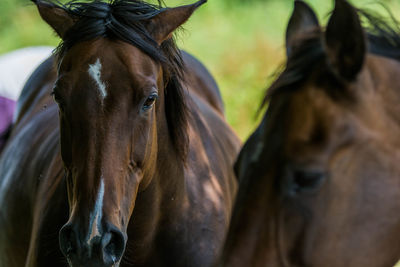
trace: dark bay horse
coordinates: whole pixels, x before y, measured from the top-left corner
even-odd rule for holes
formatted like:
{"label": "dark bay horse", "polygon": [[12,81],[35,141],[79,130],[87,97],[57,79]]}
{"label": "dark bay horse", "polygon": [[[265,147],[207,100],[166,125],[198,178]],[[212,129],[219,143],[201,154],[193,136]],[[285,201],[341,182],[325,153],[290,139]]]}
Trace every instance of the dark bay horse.
{"label": "dark bay horse", "polygon": [[55,56],[48,59],[36,70],[27,83],[17,104],[16,121],[0,160],[0,267],[42,266],[210,266],[219,250],[227,231],[236,185],[232,166],[239,150],[240,142],[224,119],[222,103],[215,81],[200,62],[176,48],[171,34],[205,1],[175,8],[163,8],[136,0],[97,1],[81,3],[74,1],[65,5],[36,0],[36,4],[42,17],[62,39]]}
{"label": "dark bay horse", "polygon": [[[400,42],[400,35],[394,26],[375,15],[354,9],[346,0],[336,0],[336,5],[325,30],[319,26],[317,18],[312,9],[303,2],[297,1],[287,29],[287,61],[285,69],[269,89],[267,98],[268,108],[262,122],[243,147],[235,167],[240,184],[225,248],[218,266],[236,267],[249,266],[253,267],[270,266],[376,267],[393,266],[400,257]],[[369,20],[368,29],[361,27],[360,15]]]}

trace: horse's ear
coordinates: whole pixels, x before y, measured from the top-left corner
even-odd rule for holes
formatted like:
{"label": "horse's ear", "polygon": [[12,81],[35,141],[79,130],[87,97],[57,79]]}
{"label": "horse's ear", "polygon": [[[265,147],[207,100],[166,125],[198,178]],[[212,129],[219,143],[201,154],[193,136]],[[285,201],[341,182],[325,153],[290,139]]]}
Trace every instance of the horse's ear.
{"label": "horse's ear", "polygon": [[347,81],[353,81],[361,70],[363,66],[366,55],[366,38],[358,15],[356,9],[349,4],[346,0],[335,0],[335,8],[328,24],[325,38],[327,54],[330,62],[335,72]]}
{"label": "horse's ear", "polygon": [[147,26],[149,32],[157,43],[160,45],[166,40],[172,37],[172,33],[180,26],[188,20],[195,10],[203,4],[207,2],[207,0],[201,0],[193,4],[172,8],[167,8],[160,12],[159,14],[152,18]]}
{"label": "horse's ear", "polygon": [[39,0],[32,0],[36,5],[43,20],[47,22],[61,38],[64,38],[65,34],[75,23],[74,18],[70,15],[61,7],[52,3]]}
{"label": "horse's ear", "polygon": [[296,0],[294,10],[289,22],[286,34],[286,44],[287,56],[289,57],[297,43],[304,35],[311,32],[316,29],[319,29],[319,24],[318,19],[312,8],[302,1]]}

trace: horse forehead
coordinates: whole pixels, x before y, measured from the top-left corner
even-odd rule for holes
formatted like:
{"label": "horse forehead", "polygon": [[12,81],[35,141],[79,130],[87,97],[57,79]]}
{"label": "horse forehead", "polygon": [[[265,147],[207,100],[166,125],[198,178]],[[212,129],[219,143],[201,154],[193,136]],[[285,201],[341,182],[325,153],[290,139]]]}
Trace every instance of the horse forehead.
{"label": "horse forehead", "polygon": [[[66,65],[70,65],[73,72],[75,68],[81,70],[76,73],[90,73],[89,78],[93,80],[94,71],[101,74],[101,76],[106,82],[111,83],[111,80],[118,80],[119,84],[123,80],[130,80],[140,84],[143,83],[149,83],[156,79],[161,71],[161,66],[147,55],[137,48],[129,44],[121,42],[105,41],[94,41],[91,43],[83,43],[76,46],[74,50],[70,53],[66,59]],[[93,71],[86,72],[89,67]]]}
{"label": "horse forehead", "polygon": [[94,41],[92,42],[84,42],[76,45],[69,51],[62,60],[60,67],[59,77],[64,77],[62,80],[72,84],[72,92],[76,92],[86,86],[90,86],[90,90],[84,90],[95,99],[100,101],[100,107],[107,103],[115,103],[106,100],[113,96],[130,94],[141,95],[142,90],[149,90],[149,88],[157,88],[163,76],[161,72],[160,66],[139,50],[131,45],[125,43],[109,41]]}
{"label": "horse forehead", "polygon": [[93,64],[89,64],[88,71],[89,76],[90,76],[95,83],[99,92],[101,99],[103,100],[107,97],[108,93],[107,90],[106,85],[103,80],[102,75],[102,64],[99,58],[97,58],[96,62]]}
{"label": "horse forehead", "polygon": [[92,47],[93,56],[103,56],[105,60],[109,61],[111,64],[115,64],[117,62],[121,62],[125,65],[129,66],[130,65],[144,67],[157,65],[151,57],[135,46],[122,41],[117,41],[105,39],[101,39],[93,42]]}
{"label": "horse forehead", "polygon": [[117,62],[132,61],[132,58],[138,64],[144,64],[152,60],[147,55],[138,48],[132,45],[122,41],[117,40],[113,40],[106,38],[101,38],[93,40],[79,42],[72,47],[65,53],[63,61],[65,61],[77,63],[86,62],[91,59],[101,57],[105,59],[105,63],[110,62],[108,63],[114,64]]}
{"label": "horse forehead", "polygon": [[300,142],[307,142],[318,127],[324,126],[341,114],[340,111],[338,114],[336,105],[323,89],[318,87],[311,83],[292,91],[277,95],[272,101],[277,101],[277,106],[272,103],[271,107],[274,109],[270,114],[268,126],[268,129],[272,128],[273,130],[266,131],[270,135],[275,135],[279,132],[285,143]]}
{"label": "horse forehead", "polygon": [[115,46],[116,52],[118,56],[120,61],[128,70],[132,74],[137,74],[141,76],[152,76],[160,71],[161,66],[157,63],[149,56],[143,52],[139,49],[129,44],[125,43],[116,43]]}

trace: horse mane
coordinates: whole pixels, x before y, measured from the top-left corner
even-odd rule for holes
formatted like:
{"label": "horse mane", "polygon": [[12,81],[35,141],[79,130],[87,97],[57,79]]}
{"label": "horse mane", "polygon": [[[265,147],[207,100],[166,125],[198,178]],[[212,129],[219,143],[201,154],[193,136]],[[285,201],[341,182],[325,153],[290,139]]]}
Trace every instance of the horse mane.
{"label": "horse mane", "polygon": [[[261,109],[266,106],[272,96],[279,92],[296,89],[307,79],[315,69],[324,70],[324,79],[320,79],[326,84],[335,85],[342,83],[337,78],[330,66],[327,60],[327,56],[324,49],[323,35],[324,31],[320,28],[299,38],[302,40],[287,60],[286,65],[278,70],[274,76],[278,77],[269,88],[262,102]],[[387,11],[390,15],[388,20],[372,11],[360,9],[356,10],[363,22],[363,27],[366,33],[368,45],[368,52],[377,55],[390,58],[400,61],[400,24],[387,8]],[[334,90],[329,90],[329,94],[334,94],[334,97],[341,93]]]}
{"label": "horse mane", "polygon": [[369,52],[378,55],[394,59],[400,61],[400,24],[393,15],[388,8],[381,4],[387,11],[389,15],[389,19],[386,19],[372,11],[360,9],[358,11],[359,15],[366,20],[367,24],[365,28],[367,33],[369,48]]}
{"label": "horse mane", "polygon": [[76,23],[66,33],[62,41],[56,50],[56,54],[59,59],[73,46],[80,42],[92,40],[99,38],[105,38],[123,41],[136,47],[162,65],[166,84],[165,93],[165,105],[166,115],[169,133],[176,151],[183,161],[186,157],[188,144],[187,125],[188,111],[184,96],[184,78],[185,68],[180,51],[177,47],[175,40],[172,38],[166,41],[160,46],[156,42],[146,28],[146,22],[166,9],[162,7],[164,1],[158,0],[158,5],[149,4],[139,0],[110,0],[106,1],[98,0],[94,0],[91,2],[81,2],[73,0],[65,4],[58,3],[58,6],[64,10],[72,16],[76,18]]}

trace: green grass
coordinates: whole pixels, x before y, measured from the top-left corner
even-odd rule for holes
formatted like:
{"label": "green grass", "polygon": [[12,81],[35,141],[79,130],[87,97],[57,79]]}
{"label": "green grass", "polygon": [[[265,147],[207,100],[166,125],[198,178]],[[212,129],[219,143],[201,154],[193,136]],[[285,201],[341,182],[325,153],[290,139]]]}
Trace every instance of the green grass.
{"label": "green grass", "polygon": [[[200,8],[185,26],[185,30],[180,34],[179,43],[182,48],[190,52],[200,59],[210,70],[218,82],[222,91],[225,102],[227,119],[244,141],[257,125],[255,116],[268,84],[272,73],[284,62],[284,35],[288,19],[292,10],[292,1],[286,0],[209,0],[207,4]],[[47,25],[40,18],[34,6],[27,0],[0,0],[0,54],[22,47],[38,45],[57,45],[58,40]],[[322,22],[326,22],[333,1],[307,0],[315,8]],[[355,6],[382,10],[381,6],[374,4],[368,5],[372,0],[353,0]],[[389,6],[393,14],[400,14],[400,2],[396,0],[381,0]],[[191,2],[186,0],[164,0],[170,7]]]}
{"label": "green grass", "polygon": [[[284,33],[292,8],[292,1],[286,0],[254,0],[250,1],[220,0],[209,0],[207,4],[203,6],[196,12],[185,26],[185,31],[181,32],[179,39],[180,47],[190,52],[200,59],[210,70],[220,85],[226,106],[226,114],[229,122],[244,141],[257,125],[256,112],[265,93],[265,89],[270,81],[269,77],[284,61]],[[39,45],[56,45],[58,40],[47,25],[40,18],[34,6],[27,0],[0,0],[0,53],[2,53],[26,46]],[[307,0],[315,8],[321,20],[325,22],[332,6],[332,1]],[[394,14],[400,10],[400,3],[396,0],[384,1],[391,9]],[[174,6],[194,2],[186,0],[164,0],[170,6]],[[364,7],[370,0],[353,1],[357,6]],[[378,5],[371,5],[375,10]]]}

